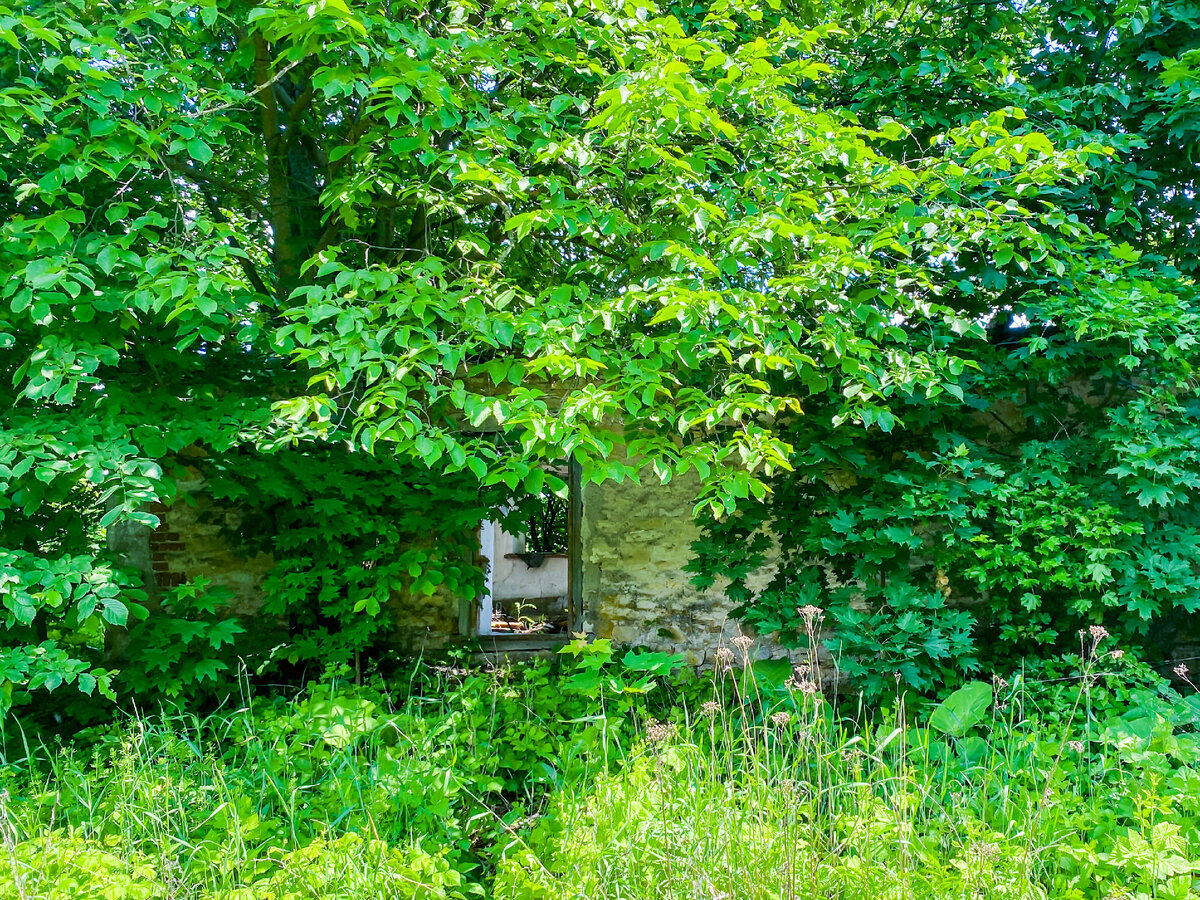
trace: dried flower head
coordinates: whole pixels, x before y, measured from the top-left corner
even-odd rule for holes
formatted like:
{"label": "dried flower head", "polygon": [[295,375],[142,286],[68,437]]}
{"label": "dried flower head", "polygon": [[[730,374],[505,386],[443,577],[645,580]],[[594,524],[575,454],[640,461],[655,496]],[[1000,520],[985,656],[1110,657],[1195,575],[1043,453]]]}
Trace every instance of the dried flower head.
{"label": "dried flower head", "polygon": [[976,842],[969,847],[966,855],[972,862],[985,864],[989,864],[997,860],[1000,854],[1000,849],[997,844],[986,842]]}
{"label": "dried flower head", "polygon": [[811,666],[807,664],[800,664],[793,667],[793,677],[798,680],[808,678],[812,670]]}
{"label": "dried flower head", "polygon": [[1078,753],[1082,753],[1084,749],[1084,746],[1083,742],[1077,740],[1068,741],[1068,746],[1072,752]]}
{"label": "dried flower head", "polygon": [[1094,641],[1098,643],[1109,636],[1107,629],[1100,625],[1092,625],[1088,630]]}
{"label": "dried flower head", "polygon": [[731,643],[743,656],[747,655],[749,651],[753,646],[754,642],[752,638],[744,634],[740,634],[731,639]]}
{"label": "dried flower head", "polygon": [[1186,679],[1190,671],[1189,667],[1185,664],[1181,663],[1176,665],[1173,670],[1176,676],[1180,678]]}
{"label": "dried flower head", "polygon": [[1109,652],[1109,656],[1115,660],[1119,660],[1123,658],[1125,654],[1125,651],[1120,649],[1115,649]]}
{"label": "dried flower head", "polygon": [[820,621],[824,616],[824,610],[812,604],[798,608],[798,612],[805,624],[806,629],[811,629],[815,623]]}
{"label": "dried flower head", "polygon": [[700,708],[700,714],[707,718],[712,718],[716,716],[721,709],[721,703],[715,700],[710,700],[703,703]]}
{"label": "dried flower head", "polygon": [[812,696],[817,694],[819,690],[818,686],[812,681],[808,679],[790,679],[786,684],[789,690],[797,691],[807,696]]}
{"label": "dried flower head", "polygon": [[653,745],[662,743],[668,740],[674,732],[674,725],[666,723],[661,723],[654,719],[650,719],[647,723],[645,734],[646,740]]}
{"label": "dried flower head", "polygon": [[718,670],[726,670],[730,668],[734,659],[734,652],[728,647],[722,646],[715,649],[713,656],[715,665]]}
{"label": "dried flower head", "polygon": [[994,688],[996,691],[1003,690],[1009,687],[1009,682],[1001,676],[997,674],[993,674],[992,677]]}
{"label": "dried flower head", "polygon": [[791,719],[791,714],[786,711],[780,711],[773,714],[770,718],[771,723],[778,729],[782,730],[787,727]]}

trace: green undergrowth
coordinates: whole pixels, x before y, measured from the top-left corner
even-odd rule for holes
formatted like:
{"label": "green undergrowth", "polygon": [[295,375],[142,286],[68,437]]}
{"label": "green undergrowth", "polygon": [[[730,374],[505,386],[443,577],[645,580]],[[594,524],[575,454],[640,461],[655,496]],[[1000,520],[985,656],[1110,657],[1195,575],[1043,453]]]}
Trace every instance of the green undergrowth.
{"label": "green undergrowth", "polygon": [[11,727],[6,740],[5,795],[1,824],[14,887],[0,887],[1,898],[197,898],[474,897],[489,879],[497,849],[544,811],[550,796],[566,785],[588,783],[631,748],[646,710],[657,704],[667,710],[699,683],[663,682],[680,659],[656,653],[615,654],[607,642],[575,643],[559,662],[499,668],[422,667],[406,681],[359,686],[331,681],[311,685],[295,699],[260,697],[233,709],[201,717],[177,710],[132,716],[110,727],[88,730],[70,741],[36,742]]}
{"label": "green undergrowth", "polygon": [[640,652],[618,657],[606,642],[572,644],[558,661],[487,670],[424,667],[402,684],[356,686],[329,680],[289,699],[265,697],[203,717],[172,710],[144,714],[58,742],[36,741],[12,727],[7,735],[0,824],[0,895],[3,900],[328,900],[371,897],[519,900],[750,900],[758,898],[1193,898],[1200,860],[1200,702],[1104,647],[1097,635],[1081,660],[966,684],[938,704],[898,692],[887,705],[866,710],[852,698],[837,700],[820,668],[754,662],[748,645],[724,650],[714,673],[684,674],[678,658]]}

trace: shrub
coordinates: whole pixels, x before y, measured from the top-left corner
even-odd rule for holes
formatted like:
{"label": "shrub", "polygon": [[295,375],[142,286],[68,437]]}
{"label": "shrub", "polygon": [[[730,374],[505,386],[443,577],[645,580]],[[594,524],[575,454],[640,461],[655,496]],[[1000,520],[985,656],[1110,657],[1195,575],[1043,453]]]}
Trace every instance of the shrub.
{"label": "shrub", "polygon": [[168,893],[157,877],[155,866],[147,859],[135,854],[131,856],[117,853],[109,843],[87,839],[62,831],[52,831],[21,842],[7,841],[5,866],[12,878],[0,877],[0,899],[5,900],[139,900],[163,900]]}

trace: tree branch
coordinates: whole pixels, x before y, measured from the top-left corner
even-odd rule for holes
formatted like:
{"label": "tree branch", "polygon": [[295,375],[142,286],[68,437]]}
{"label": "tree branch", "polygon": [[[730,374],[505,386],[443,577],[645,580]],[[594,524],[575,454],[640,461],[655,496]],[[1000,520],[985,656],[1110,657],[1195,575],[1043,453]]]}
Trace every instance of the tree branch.
{"label": "tree branch", "polygon": [[[255,75],[259,83],[248,92],[249,96],[261,98],[263,92],[269,89],[289,72],[305,60],[301,59],[289,64],[268,78],[260,73]],[[240,101],[236,101],[197,111],[192,115],[196,117],[213,114],[235,108],[240,108]],[[260,42],[265,46],[265,40],[257,33],[253,36],[257,52]],[[256,52],[256,70],[258,61]]]}
{"label": "tree branch", "polygon": [[[262,294],[270,296],[271,292],[266,286],[253,262],[249,257],[245,248],[235,235],[230,234],[228,238],[230,245],[234,248],[242,251],[242,255],[236,257],[240,266],[255,290]],[[210,213],[215,220],[222,224],[229,224],[228,218],[220,208],[215,199],[206,191],[200,189],[201,194]]]}
{"label": "tree branch", "polygon": [[252,192],[237,184],[202,171],[186,161],[173,156],[163,155],[162,159],[167,168],[190,179],[198,185],[202,182],[235,195],[251,207],[251,211],[258,217],[266,221],[270,221],[269,210],[262,205],[261,199]]}

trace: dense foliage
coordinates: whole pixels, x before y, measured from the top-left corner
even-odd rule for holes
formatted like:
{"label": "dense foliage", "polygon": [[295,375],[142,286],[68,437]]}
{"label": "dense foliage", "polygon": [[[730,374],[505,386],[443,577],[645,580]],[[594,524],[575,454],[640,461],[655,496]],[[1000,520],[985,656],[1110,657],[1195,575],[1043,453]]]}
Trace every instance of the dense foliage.
{"label": "dense foliage", "polygon": [[[0,687],[108,686],[121,658],[121,628],[152,613],[190,622],[114,563],[104,531],[155,523],[147,504],[170,499],[199,459],[226,471],[263,472],[273,451],[290,446],[281,477],[227,496],[255,500],[298,527],[278,542],[272,606],[298,625],[291,659],[327,638],[339,658],[379,637],[382,587],[395,576],[470,586],[455,554],[435,552],[413,567],[401,523],[371,546],[372,511],[339,522],[322,492],[378,470],[433,493],[427,509],[438,517],[474,487],[484,508],[560,485],[542,463],[571,458],[586,480],[698,473],[710,510],[766,498],[769,478],[792,469],[766,510],[787,510],[825,470],[863,468],[860,494],[887,474],[870,468],[890,458],[955,474],[946,454],[965,443],[964,465],[989,471],[967,504],[980,519],[1009,489],[1030,503],[1059,486],[1038,468],[1025,492],[1002,469],[1024,453],[1092,473],[1123,465],[1120,487],[1095,495],[1097,600],[1149,611],[1179,605],[1191,589],[1170,541],[1187,535],[1187,396],[1191,288],[1170,267],[1192,236],[1181,219],[1191,169],[1153,165],[1188,146],[1193,71],[1186,5],[1120,6],[1114,52],[1098,54],[1095,97],[1078,95],[1097,46],[1075,35],[1086,7],[971,5],[967,16],[917,4],[841,9],[800,4],[547,3],[396,0],[0,3],[0,205],[0,344],[4,347],[0,429],[0,597],[6,610]],[[884,548],[898,565],[955,505],[915,490],[917,510],[888,543],[872,535],[891,497],[844,494],[849,530],[785,537],[798,560],[822,540],[843,561],[861,544]],[[1075,447],[1082,428],[1056,414],[1055,391],[1079,374],[1113,385],[1122,404],[1134,383],[1157,386],[1121,419],[1084,404],[1115,436]],[[962,409],[989,410],[1027,384],[1048,386],[1019,448],[993,446]],[[1043,553],[986,588],[998,608],[1032,607],[1031,628],[1066,601],[1026,589],[1046,565]],[[1126,571],[1115,565],[1131,539],[1146,540],[1154,562]],[[1012,547],[985,537],[971,564],[983,571]],[[985,337],[1020,313],[1034,325],[1012,341]],[[1127,493],[1168,511],[1131,522]],[[1146,433],[1170,430],[1166,445],[1138,448]],[[334,539],[317,549],[303,536],[325,526]],[[331,582],[322,573],[341,551],[348,563]],[[796,521],[842,522],[818,508]],[[1092,485],[1067,475],[1072,491],[1092,497]],[[1051,503],[1072,519],[1083,503]]]}
{"label": "dense foliage", "polygon": [[494,671],[418,670],[391,686],[314,684],[291,700],[261,697],[243,708],[207,716],[170,713],[134,718],[80,735],[66,748],[10,732],[0,779],[0,897],[16,900],[250,900],[350,900],[367,896],[415,900],[482,898],[648,898],[949,897],[996,898],[1194,898],[1200,848],[1198,710],[1194,696],[1183,697],[1099,639],[1089,638],[1084,657],[1058,678],[970,683],[938,705],[895,694],[890,711],[844,716],[812,689],[815,671],[748,665],[753,649],[740,645],[717,672],[699,678],[669,674],[679,661],[646,654],[617,657],[603,644],[573,644],[560,661]]}
{"label": "dense foliage", "polygon": [[[893,672],[923,690],[979,668],[1060,653],[1075,645],[1077,629],[1100,622],[1157,661],[1193,635],[1192,615],[1200,609],[1200,408],[1195,371],[1200,335],[1196,293],[1198,148],[1200,144],[1200,6],[1190,2],[979,4],[908,11],[894,28],[860,30],[837,43],[851,62],[832,76],[830,100],[861,117],[897,117],[912,126],[907,151],[915,154],[929,137],[1001,110],[1019,106],[1027,117],[1014,131],[1044,135],[1062,150],[1100,144],[1109,152],[1089,157],[1088,177],[1068,185],[1045,186],[1036,195],[1081,230],[1107,233],[1113,244],[1099,284],[1088,286],[1049,257],[1013,246],[982,254],[966,247],[943,260],[940,302],[983,325],[945,344],[963,364],[961,374],[938,396],[896,395],[863,432],[832,428],[852,384],[806,404],[806,415],[787,422],[780,435],[792,445],[791,471],[774,476],[766,502],[742,503],[737,515],[712,522],[696,553],[701,583],[726,574],[749,623],[800,639],[798,608],[812,602],[827,609],[824,642],[870,692],[890,691]],[[744,576],[777,552],[780,572],[768,588],[752,596]],[[913,228],[941,228],[941,216],[933,206],[916,204]],[[1029,225],[1044,236],[1047,221]]]}
{"label": "dense foliage", "polygon": [[[259,900],[811,897],[1195,898],[1200,884],[1200,708],[1183,665],[1174,690],[1137,658],[1170,648],[1200,605],[1200,399],[1196,393],[1200,100],[1200,6],[1191,0],[892,2],[585,0],[0,0],[0,872],[0,899]],[[463,651],[438,668],[361,665],[393,636],[397,598],[480,593],[475,525],[504,517],[539,555],[563,546],[563,471],[584,481],[694,478],[704,530],[693,568],[701,586],[724,582],[752,628],[809,649],[807,666],[757,658],[750,637],[717,649],[710,674],[683,673],[681,658],[574,639],[554,662],[483,670]],[[194,503],[237,551],[272,559],[256,621],[232,617],[230,590],[206,580],[151,585],[119,552],[169,503]],[[158,711],[79,731],[112,712],[95,691]],[[64,684],[71,702],[27,705]]]}

